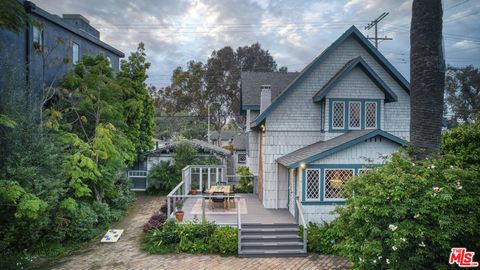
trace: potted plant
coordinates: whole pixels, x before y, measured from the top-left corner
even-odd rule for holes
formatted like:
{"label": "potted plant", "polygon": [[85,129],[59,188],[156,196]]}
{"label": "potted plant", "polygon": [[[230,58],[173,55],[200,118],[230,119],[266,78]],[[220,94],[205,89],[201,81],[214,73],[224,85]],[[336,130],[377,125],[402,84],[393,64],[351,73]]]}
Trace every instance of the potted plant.
{"label": "potted plant", "polygon": [[182,222],[183,220],[184,215],[184,211],[182,211],[183,203],[180,201],[176,203],[176,211],[175,213],[176,219],[178,222]]}
{"label": "potted plant", "polygon": [[197,195],[198,188],[198,184],[196,183],[192,183],[191,186],[191,195]]}

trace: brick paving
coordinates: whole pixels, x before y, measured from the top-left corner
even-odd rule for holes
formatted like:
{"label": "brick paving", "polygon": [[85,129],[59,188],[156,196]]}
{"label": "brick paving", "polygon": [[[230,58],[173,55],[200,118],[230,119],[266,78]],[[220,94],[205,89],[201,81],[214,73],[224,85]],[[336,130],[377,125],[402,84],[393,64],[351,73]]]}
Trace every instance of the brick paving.
{"label": "brick paving", "polygon": [[329,256],[312,254],[307,257],[283,258],[251,258],[223,257],[216,255],[193,255],[187,254],[155,255],[149,254],[141,250],[141,238],[142,226],[154,211],[159,208],[164,198],[143,195],[139,194],[132,210],[125,218],[112,227],[125,230],[119,242],[111,244],[93,243],[42,268],[47,269],[86,269],[90,270],[105,269],[191,269],[199,270],[224,269],[232,270],[239,269],[271,270],[296,269],[348,269],[349,262],[341,257]]}

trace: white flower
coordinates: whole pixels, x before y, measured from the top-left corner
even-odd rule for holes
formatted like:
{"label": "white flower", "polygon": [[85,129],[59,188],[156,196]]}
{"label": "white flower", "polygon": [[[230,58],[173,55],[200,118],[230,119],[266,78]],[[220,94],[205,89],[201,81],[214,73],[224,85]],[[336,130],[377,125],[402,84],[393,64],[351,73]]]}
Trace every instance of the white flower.
{"label": "white flower", "polygon": [[430,167],[432,169],[436,168],[434,167],[436,166],[432,164]]}
{"label": "white flower", "polygon": [[373,263],[376,264],[377,260],[375,259],[374,258]]}
{"label": "white flower", "polygon": [[415,220],[416,219],[420,217],[420,215],[418,213],[414,215]]}
{"label": "white flower", "polygon": [[364,262],[363,258],[359,258],[360,263],[361,262]]}
{"label": "white flower", "polygon": [[401,241],[406,242],[406,238],[400,238]]}
{"label": "white flower", "polygon": [[450,165],[450,169],[453,169],[455,167],[452,165]]}
{"label": "white flower", "polygon": [[388,258],[386,260],[387,265],[388,264],[390,264],[390,262]]}
{"label": "white flower", "polygon": [[383,256],[378,256],[379,261],[382,257]]}
{"label": "white flower", "polygon": [[441,192],[443,188],[437,187],[433,187],[433,191],[436,193],[440,192],[440,190]]}
{"label": "white flower", "polygon": [[412,166],[416,166],[416,164],[414,163],[412,163]]}
{"label": "white flower", "polygon": [[463,187],[460,182],[457,182],[456,190],[457,188],[457,190],[461,190]]}
{"label": "white flower", "polygon": [[397,250],[397,247],[396,246],[392,246],[392,250],[395,251]]}
{"label": "white flower", "polygon": [[392,224],[390,224],[389,227],[390,230],[395,231],[398,227]]}
{"label": "white flower", "polygon": [[426,246],[423,241],[418,245],[421,247],[425,247]]}

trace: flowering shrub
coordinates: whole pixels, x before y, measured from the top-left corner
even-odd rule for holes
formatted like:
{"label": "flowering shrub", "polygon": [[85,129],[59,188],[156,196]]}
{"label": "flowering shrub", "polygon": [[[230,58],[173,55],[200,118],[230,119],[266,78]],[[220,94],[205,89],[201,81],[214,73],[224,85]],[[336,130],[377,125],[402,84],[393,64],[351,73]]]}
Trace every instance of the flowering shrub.
{"label": "flowering shrub", "polygon": [[372,268],[415,269],[428,269],[446,267],[448,263],[448,256],[452,247],[459,246],[475,249],[476,244],[478,248],[480,216],[478,210],[480,199],[480,170],[461,168],[457,157],[453,156],[415,162],[399,153],[393,155],[391,162],[362,176],[353,178],[346,186],[347,200],[345,207],[337,210],[340,215],[335,224],[339,237],[335,247],[339,249],[340,254],[350,259],[356,269]]}
{"label": "flowering shrub", "polygon": [[161,229],[167,218],[166,214],[162,213],[157,213],[153,215],[152,215],[147,223],[143,225],[143,230],[146,231],[153,229]]}

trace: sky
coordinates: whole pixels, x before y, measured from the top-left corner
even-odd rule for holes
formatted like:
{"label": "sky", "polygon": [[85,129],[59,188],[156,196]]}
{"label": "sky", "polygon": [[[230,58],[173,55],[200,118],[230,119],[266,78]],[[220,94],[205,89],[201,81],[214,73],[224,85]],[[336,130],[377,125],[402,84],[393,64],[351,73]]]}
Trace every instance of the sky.
{"label": "sky", "polygon": [[[384,12],[390,13],[378,25],[379,36],[386,36],[393,39],[379,43],[379,51],[409,80],[409,34],[411,15],[412,0],[356,0],[342,1],[326,0],[322,1],[280,0],[180,0],[173,1],[157,0],[32,0],[36,5],[51,13],[59,15],[76,13],[83,14],[100,33],[100,39],[127,54],[135,50],[139,42],[145,42],[147,59],[151,64],[148,83],[160,87],[169,85],[173,68],[186,65],[189,60],[206,61],[213,50],[229,46],[235,49],[240,46],[250,45],[257,42],[273,56],[279,66],[287,66],[289,71],[300,71],[352,25],[356,26],[366,36],[374,36],[373,28],[365,31],[365,26]],[[443,28],[446,63],[453,66],[473,65],[480,68],[480,0],[444,0]]]}

